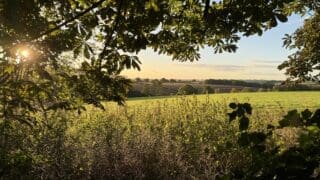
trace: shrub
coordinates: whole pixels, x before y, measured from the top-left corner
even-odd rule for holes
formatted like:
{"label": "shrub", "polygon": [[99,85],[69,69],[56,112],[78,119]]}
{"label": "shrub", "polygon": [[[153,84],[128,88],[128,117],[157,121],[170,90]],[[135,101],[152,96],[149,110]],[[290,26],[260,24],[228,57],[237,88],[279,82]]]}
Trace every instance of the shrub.
{"label": "shrub", "polygon": [[221,93],[221,89],[219,88],[215,88],[214,91],[214,93]]}
{"label": "shrub", "polygon": [[[13,121],[5,128],[0,120],[0,138],[6,137],[7,141],[5,148],[0,143],[0,171],[2,179],[131,179],[225,179],[229,176],[229,179],[271,179],[269,175],[286,179],[275,173],[284,171],[302,173],[307,179],[312,169],[317,165],[320,151],[319,146],[319,112],[304,111],[300,114],[293,110],[279,124],[279,128],[275,125],[283,113],[281,108],[256,110],[251,116],[252,109],[249,104],[230,104],[234,111],[229,114],[233,118],[230,124],[226,119],[226,113],[228,109],[226,100],[217,101],[208,99],[199,101],[196,96],[189,97],[182,96],[170,100],[150,102],[146,101],[141,104],[126,106],[119,106],[107,102],[105,111],[94,109],[87,107],[87,111],[80,114],[61,110],[44,115],[39,113],[35,123],[31,128],[17,122]],[[271,138],[280,136],[279,131],[287,131],[288,128],[301,128],[303,133],[295,133],[299,138],[299,146],[295,143],[285,149],[279,138],[274,140]],[[284,137],[292,141],[296,140],[290,137]],[[263,178],[256,175],[268,175]],[[269,122],[273,123],[265,129]],[[273,149],[276,145],[280,149]],[[290,147],[296,148],[289,151]],[[265,151],[258,152],[261,148]],[[306,158],[301,160],[301,156]],[[271,135],[267,134],[272,131]]]}
{"label": "shrub", "polygon": [[197,89],[192,86],[188,84],[184,85],[178,89],[178,93],[176,94],[181,95],[186,95],[195,94],[199,91]]}
{"label": "shrub", "polygon": [[127,107],[108,104],[106,111],[98,110],[87,107],[88,111],[80,115],[70,112],[62,111],[47,114],[46,118],[39,116],[37,120],[38,123],[31,128],[26,127],[19,123],[12,124],[11,128],[7,130],[8,145],[6,149],[11,165],[3,171],[3,163],[0,167],[1,176],[5,179],[42,179],[144,179],[190,179],[195,178],[204,179],[216,178],[231,171],[232,168],[241,167],[248,163],[247,154],[239,149],[236,143],[236,129],[228,124],[223,113],[227,110],[225,103],[210,101],[202,102],[195,98],[181,96],[173,101]]}
{"label": "shrub", "polygon": [[165,78],[161,78],[160,81],[162,83],[168,83],[169,81],[169,80]]}
{"label": "shrub", "polygon": [[174,79],[170,79],[169,82],[172,83],[176,83],[178,81]]}
{"label": "shrub", "polygon": [[238,89],[234,88],[233,87],[230,91],[230,93],[234,93],[239,92]]}
{"label": "shrub", "polygon": [[[246,103],[242,104],[231,103],[230,106],[233,110],[229,115],[229,121],[239,120],[239,133],[238,144],[251,152],[252,164],[246,168],[239,168],[235,169],[232,175],[237,179],[316,179],[320,178],[319,168],[320,164],[320,109],[313,112],[307,109],[300,113],[296,110],[289,111],[287,115],[283,117],[283,119],[279,121],[279,125],[275,126],[269,123],[265,131],[257,130],[252,131],[249,127],[250,123],[248,116],[250,116],[252,112],[251,104]],[[280,132],[286,132],[291,130],[298,132],[295,143],[288,147],[284,147],[278,143],[281,135]]]}
{"label": "shrub", "polygon": [[211,86],[204,86],[202,90],[202,93],[205,94],[213,93],[214,91]]}
{"label": "shrub", "polygon": [[135,82],[142,82],[142,79],[138,77],[136,79],[135,77]]}
{"label": "shrub", "polygon": [[[147,95],[143,93],[138,90],[130,89],[128,93],[127,92],[127,97],[142,97]],[[147,89],[144,87],[143,91],[147,92]]]}

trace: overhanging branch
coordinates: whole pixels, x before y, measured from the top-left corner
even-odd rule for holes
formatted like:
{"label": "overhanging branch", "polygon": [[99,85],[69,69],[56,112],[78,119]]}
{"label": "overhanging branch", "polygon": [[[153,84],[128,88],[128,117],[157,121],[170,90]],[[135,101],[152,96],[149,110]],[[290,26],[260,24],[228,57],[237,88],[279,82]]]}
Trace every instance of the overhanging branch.
{"label": "overhanging branch", "polygon": [[32,41],[36,40],[42,37],[55,31],[56,30],[57,30],[71,22],[72,22],[77,19],[78,19],[86,14],[103,3],[103,2],[107,0],[101,0],[97,2],[92,4],[92,6],[91,6],[82,12],[67,20],[53,28],[46,31],[42,33],[38,36],[34,38],[33,39]]}
{"label": "overhanging branch", "polygon": [[112,38],[112,36],[118,27],[120,19],[123,4],[123,0],[120,0],[117,10],[118,10],[117,14],[115,18],[111,32],[106,38],[103,49],[99,55],[99,60],[98,58],[100,65],[101,68],[101,63],[103,58],[105,55],[109,41],[110,42]]}

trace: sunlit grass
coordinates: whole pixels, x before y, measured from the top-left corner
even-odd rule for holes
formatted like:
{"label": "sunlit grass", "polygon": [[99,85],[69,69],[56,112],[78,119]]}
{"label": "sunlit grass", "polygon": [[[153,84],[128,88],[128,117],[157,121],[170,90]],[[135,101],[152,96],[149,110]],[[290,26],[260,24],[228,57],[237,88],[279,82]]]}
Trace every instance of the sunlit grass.
{"label": "sunlit grass", "polygon": [[[245,93],[180,96],[161,98],[130,99],[125,106],[119,106],[114,103],[105,103],[106,107],[105,112],[89,105],[87,110],[80,115],[76,112],[59,111],[50,113],[45,117],[41,116],[37,118],[38,123],[31,129],[19,123],[15,123],[15,128],[9,138],[14,148],[18,145],[24,148],[27,154],[32,154],[34,163],[33,169],[42,176],[52,175],[52,168],[59,164],[59,171],[66,174],[73,173],[70,179],[102,179],[116,179],[113,177],[122,177],[126,179],[133,177],[140,179],[147,177],[151,179],[213,179],[229,172],[235,168],[244,168],[251,163],[251,154],[237,144],[239,132],[238,121],[230,122],[227,113],[231,111],[228,105],[231,102],[248,102],[253,104],[253,113],[249,116],[250,120],[249,130],[258,131],[264,131],[268,124],[278,125],[279,120],[291,109],[310,107],[319,108],[320,92],[266,92],[262,93]],[[295,143],[295,131],[285,131],[283,136],[278,142],[283,148]]]}
{"label": "sunlit grass", "polygon": [[[192,98],[196,96],[198,100],[203,101],[209,98],[209,99],[214,101],[241,102],[246,102],[251,103],[253,107],[258,108],[265,108],[269,109],[283,107],[281,108],[289,109],[320,108],[320,91],[306,91],[304,92],[265,92],[243,93],[225,93],[219,94],[199,95],[194,95],[186,96],[186,98]],[[129,106],[137,105],[142,106],[146,104],[154,104],[158,102],[165,101],[175,101],[176,98],[180,98],[177,96],[170,97],[154,97],[134,98],[128,99],[127,104]]]}

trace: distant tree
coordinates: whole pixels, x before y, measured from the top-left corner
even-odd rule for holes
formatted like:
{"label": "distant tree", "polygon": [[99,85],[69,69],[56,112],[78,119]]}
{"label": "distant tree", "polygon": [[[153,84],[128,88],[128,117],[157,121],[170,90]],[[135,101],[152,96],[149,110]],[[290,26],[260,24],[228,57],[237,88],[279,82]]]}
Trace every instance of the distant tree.
{"label": "distant tree", "polygon": [[212,87],[210,86],[204,86],[202,90],[202,93],[205,94],[213,93],[214,91]]}
{"label": "distant tree", "polygon": [[170,83],[176,83],[178,81],[174,79],[170,79],[170,81],[169,79]]}
{"label": "distant tree", "polygon": [[215,88],[214,91],[214,93],[218,94],[216,93],[221,93],[221,89],[219,88]]}
{"label": "distant tree", "polygon": [[152,81],[151,79],[151,84],[144,84],[142,91],[142,93],[150,96],[154,96],[163,95],[163,87],[161,81],[160,81],[157,79],[153,79]]}
{"label": "distant tree", "polygon": [[245,87],[240,91],[243,92],[253,92],[255,91],[251,88],[249,87]]}
{"label": "distant tree", "polygon": [[146,95],[147,96],[151,96],[152,94],[152,86],[149,84],[144,84],[142,89],[141,93]]}
{"label": "distant tree", "polygon": [[250,82],[239,80],[234,80],[216,79],[207,79],[203,82],[206,84],[224,85],[241,86],[250,87],[261,88],[259,87],[268,88],[272,88],[274,84],[274,82],[273,81],[269,82],[270,81],[260,82]]}
{"label": "distant tree", "polygon": [[159,80],[157,79],[155,79],[151,81],[152,85],[155,86],[162,86],[162,82]]}
{"label": "distant tree", "polygon": [[188,84],[184,85],[178,89],[178,93],[176,94],[181,95],[186,95],[195,94],[199,91],[197,89],[192,86]]}
{"label": "distant tree", "polygon": [[149,82],[151,80],[147,78],[143,80],[145,81],[143,82]]}
{"label": "distant tree", "polygon": [[165,83],[169,82],[169,80],[165,78],[161,78],[160,81],[161,83]]}
{"label": "distant tree", "polygon": [[135,82],[142,82],[142,79],[138,77],[136,79],[135,77]]}
{"label": "distant tree", "polygon": [[280,86],[276,85],[270,90],[273,91],[279,91],[279,87]]}
{"label": "distant tree", "polygon": [[230,91],[230,93],[235,93],[240,91],[236,88],[232,88]]}
{"label": "distant tree", "polygon": [[130,89],[127,95],[129,97],[142,97],[147,95],[143,93],[138,90],[134,89]]}
{"label": "distant tree", "polygon": [[282,83],[284,84],[275,85],[274,88],[275,90],[280,91],[306,91],[315,90],[319,90],[319,85],[315,86],[310,84],[309,85],[305,84],[286,83]]}

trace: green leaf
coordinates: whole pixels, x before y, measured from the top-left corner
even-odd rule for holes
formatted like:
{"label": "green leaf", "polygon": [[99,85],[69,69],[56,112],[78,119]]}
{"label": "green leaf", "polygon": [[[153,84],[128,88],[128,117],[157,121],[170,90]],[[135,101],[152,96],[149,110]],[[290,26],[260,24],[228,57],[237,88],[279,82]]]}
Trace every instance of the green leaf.
{"label": "green leaf", "polygon": [[277,19],[281,22],[287,22],[288,20],[287,16],[282,14],[276,14]]}
{"label": "green leaf", "polygon": [[266,140],[267,136],[265,133],[261,132],[254,132],[250,133],[250,140],[253,144],[258,145],[256,144],[260,144],[262,143]]}
{"label": "green leaf", "polygon": [[302,122],[299,114],[297,110],[291,110],[293,111],[289,111],[287,115],[285,116],[284,117],[280,122],[279,120],[279,124],[281,128],[286,127],[297,127],[302,125]]}
{"label": "green leaf", "polygon": [[84,57],[88,59],[90,59],[93,53],[93,49],[87,44],[85,44],[84,47],[83,54],[84,52]]}
{"label": "green leaf", "polygon": [[4,70],[4,72],[9,74],[13,72],[14,72],[15,68],[16,67],[12,64],[6,64]]}
{"label": "green leaf", "polygon": [[70,102],[64,101],[62,102],[54,103],[54,104],[50,106],[45,110],[55,110],[59,109],[70,110]]}
{"label": "green leaf", "polygon": [[274,17],[272,17],[270,21],[268,23],[268,27],[271,28],[276,27],[278,23],[277,22],[276,18]]}
{"label": "green leaf", "polygon": [[229,106],[230,108],[235,109],[237,108],[237,104],[235,103],[230,103]]}
{"label": "green leaf", "polygon": [[238,112],[234,111],[230,113],[228,113],[229,119],[230,122],[236,119],[237,115],[237,113]]}
{"label": "green leaf", "polygon": [[302,113],[301,111],[301,115],[304,120],[305,120],[309,119],[312,115],[312,113],[309,109],[305,109]]}
{"label": "green leaf", "polygon": [[248,146],[250,144],[250,140],[249,135],[246,131],[245,133],[241,133],[239,138],[238,139],[238,144],[241,146]]}
{"label": "green leaf", "polygon": [[241,119],[240,117],[239,124],[239,129],[240,131],[247,130],[249,126],[249,119],[246,117],[242,117]]}
{"label": "green leaf", "polygon": [[320,130],[318,126],[308,126],[307,128],[308,132],[314,134],[318,134]]}
{"label": "green leaf", "polygon": [[247,113],[251,115],[252,113],[252,108],[250,104],[249,103],[245,103],[244,102],[243,107]]}

